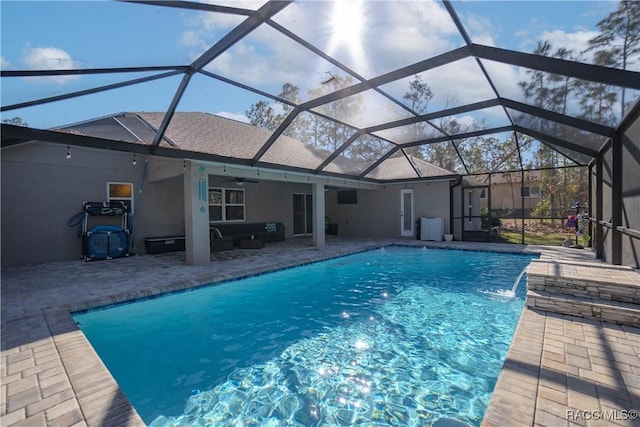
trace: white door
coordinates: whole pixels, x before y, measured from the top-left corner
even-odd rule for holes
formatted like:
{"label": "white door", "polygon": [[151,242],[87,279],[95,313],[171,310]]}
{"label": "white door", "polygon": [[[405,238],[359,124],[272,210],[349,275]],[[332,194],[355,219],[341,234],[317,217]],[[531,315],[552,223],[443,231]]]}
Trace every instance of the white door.
{"label": "white door", "polygon": [[406,237],[414,236],[414,219],[413,196],[413,189],[402,189],[401,192],[400,217],[401,215],[401,236],[408,236]]}

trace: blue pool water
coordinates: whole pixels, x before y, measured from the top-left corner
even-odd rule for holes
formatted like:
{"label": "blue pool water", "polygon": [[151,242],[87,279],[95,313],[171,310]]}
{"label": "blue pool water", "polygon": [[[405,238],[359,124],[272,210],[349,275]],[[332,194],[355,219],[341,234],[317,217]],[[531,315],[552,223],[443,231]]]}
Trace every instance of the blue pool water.
{"label": "blue pool water", "polygon": [[512,298],[507,297],[519,273],[532,260],[531,256],[448,250],[390,247],[145,301],[73,315],[77,322],[141,417],[152,426],[294,425],[299,426],[343,425],[424,425],[440,418],[453,418],[478,426],[485,411],[524,304],[525,280]]}

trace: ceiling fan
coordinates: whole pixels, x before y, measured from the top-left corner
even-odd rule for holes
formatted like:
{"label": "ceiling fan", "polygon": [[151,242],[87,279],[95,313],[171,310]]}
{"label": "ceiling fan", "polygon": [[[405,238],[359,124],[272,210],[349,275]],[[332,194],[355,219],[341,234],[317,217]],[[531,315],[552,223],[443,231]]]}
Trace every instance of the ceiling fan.
{"label": "ceiling fan", "polygon": [[223,181],[225,183],[229,182],[233,182],[240,186],[244,185],[246,183],[259,183],[259,181],[238,177],[235,178]]}

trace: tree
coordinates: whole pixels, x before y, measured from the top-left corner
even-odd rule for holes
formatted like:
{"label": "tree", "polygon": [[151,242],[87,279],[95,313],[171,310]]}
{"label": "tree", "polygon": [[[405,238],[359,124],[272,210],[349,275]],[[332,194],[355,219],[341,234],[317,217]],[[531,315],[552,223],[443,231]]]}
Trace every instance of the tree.
{"label": "tree", "polygon": [[423,81],[420,75],[416,75],[409,85],[409,90],[403,95],[403,99],[408,102],[410,108],[414,111],[420,114],[423,114],[427,112],[429,103],[434,96],[432,91],[428,84]]}
{"label": "tree", "polygon": [[371,135],[366,134],[361,136],[358,140],[351,144],[345,152],[348,157],[355,160],[370,161],[374,161],[378,159],[390,149],[388,143]]}
{"label": "tree", "polygon": [[[473,138],[472,142],[464,151],[463,155],[467,163],[467,166],[472,173],[490,172],[494,172],[502,170],[515,170],[520,168],[520,166],[517,155],[518,150],[515,138],[512,133],[510,136],[502,140],[492,136],[479,137]],[[529,141],[526,137],[523,141]]]}
{"label": "tree", "polygon": [[[334,151],[339,147],[355,132],[354,128],[325,118],[311,112],[302,112],[289,125],[283,134],[307,144],[326,149],[328,151]],[[251,106],[246,114],[251,124],[271,130],[275,130],[292,111],[294,107],[287,103],[277,101],[274,108],[264,101],[260,101]],[[377,138],[369,135],[365,135],[346,149],[344,154],[355,159],[366,160],[377,159],[388,150],[387,145]],[[362,101],[360,96],[356,95],[329,103],[318,108],[318,112],[330,117],[345,121],[351,116],[359,114],[362,110]],[[309,98],[317,98],[353,84],[353,79],[349,76],[344,77],[334,76],[319,87],[308,90]],[[293,84],[285,83],[282,88],[279,97],[297,105],[301,104],[300,89]],[[276,113],[276,109],[281,109],[283,113]]]}
{"label": "tree", "polygon": [[[407,154],[427,161],[435,165],[448,170],[461,172],[461,162],[458,154],[457,147],[462,141],[453,141],[409,147],[404,150]],[[403,140],[410,141],[418,141],[442,134],[459,134],[464,126],[451,117],[441,118],[437,126],[440,130],[426,122],[419,122],[412,126],[405,128],[406,135],[403,135]],[[419,114],[424,114],[428,112],[429,102],[433,99],[434,94],[429,85],[423,81],[421,75],[415,75],[414,79],[409,84],[409,88],[402,97],[407,103],[411,110]]]}
{"label": "tree", "polygon": [[[313,140],[314,145],[324,148],[330,151],[335,150],[354,133],[354,128],[339,123],[332,120],[327,120],[319,116],[313,115],[311,119]],[[318,112],[339,120],[345,122],[349,122],[351,118],[358,116],[362,111],[362,99],[360,94],[344,98],[325,104],[318,108]],[[308,93],[311,98],[317,98],[352,85],[355,83],[352,77],[348,76],[331,76],[333,77],[317,88],[310,89]],[[344,153],[349,155],[349,149]],[[354,148],[353,143],[350,149]]]}
{"label": "tree", "polygon": [[[623,0],[618,5],[617,10],[611,13],[597,24],[600,33],[589,41],[588,51],[594,51],[594,62],[598,65],[617,67],[627,70],[629,64],[640,51],[640,2]],[[625,89],[623,88],[621,94],[621,107],[622,117],[625,113]]]}
{"label": "tree", "polygon": [[23,119],[17,116],[10,119],[5,119],[1,122],[8,124],[25,127],[28,127],[28,123],[24,122]]}
{"label": "tree", "polygon": [[282,121],[283,117],[275,113],[274,109],[265,101],[259,101],[255,104],[252,104],[249,109],[245,113],[251,124],[263,128],[274,131]]}
{"label": "tree", "polygon": [[[615,100],[616,95],[603,86],[584,81],[571,82],[568,77],[551,74],[536,70],[527,70],[530,80],[519,82],[520,86],[526,99],[536,106],[563,114],[567,114],[569,102],[572,94],[580,96],[579,105],[582,110],[581,117],[601,122],[611,110],[611,99]],[[537,211],[564,211],[571,205],[565,190],[570,184],[567,180],[577,178],[567,174],[564,169],[560,172],[559,167],[568,165],[566,157],[560,155],[556,149],[546,144],[542,144],[534,154],[534,168],[551,168],[542,172],[542,196]],[[532,118],[528,116],[520,116],[516,120],[532,128],[537,129],[546,134],[570,141],[582,141],[589,136],[578,130],[558,123],[540,118]],[[539,55],[550,56],[561,59],[576,60],[572,52],[562,47],[554,51],[552,45],[547,41],[539,42],[533,53]],[[576,184],[581,188],[587,188],[584,180]]]}

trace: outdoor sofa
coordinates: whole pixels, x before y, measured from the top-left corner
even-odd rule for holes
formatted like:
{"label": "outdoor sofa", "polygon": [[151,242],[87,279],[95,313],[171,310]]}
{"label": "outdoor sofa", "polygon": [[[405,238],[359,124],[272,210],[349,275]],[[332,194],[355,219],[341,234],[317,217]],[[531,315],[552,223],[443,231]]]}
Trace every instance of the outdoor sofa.
{"label": "outdoor sofa", "polygon": [[214,241],[216,248],[221,247],[227,248],[229,244],[228,242],[232,239],[234,246],[240,246],[240,240],[260,240],[266,243],[281,241],[285,241],[285,228],[283,223],[277,222],[261,222],[259,223],[229,223],[212,225],[210,231],[210,236],[212,244],[212,251],[214,251]]}

